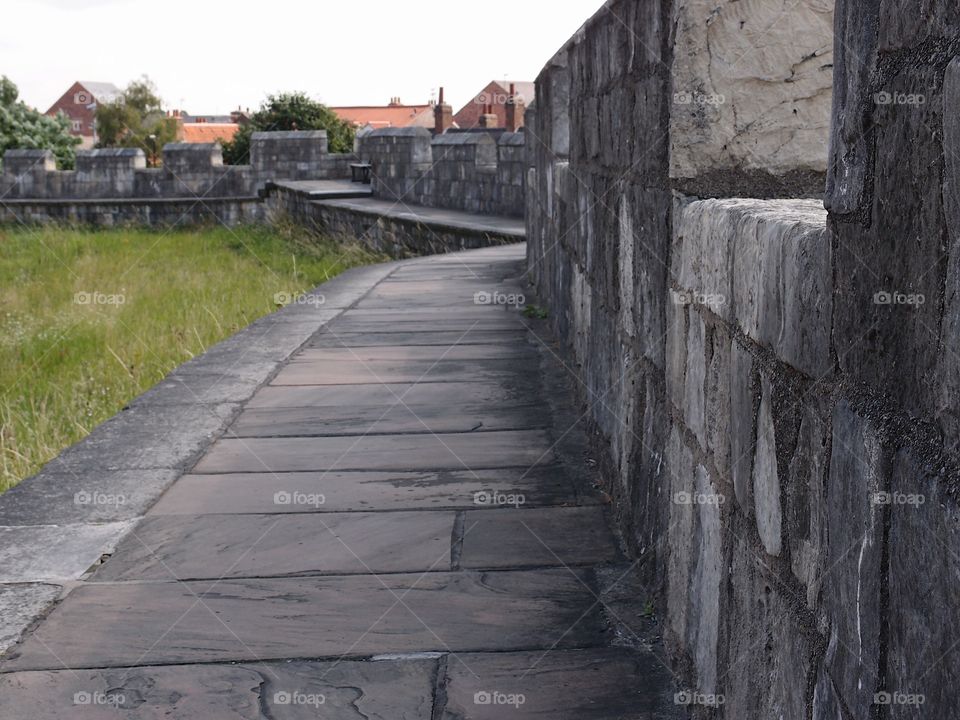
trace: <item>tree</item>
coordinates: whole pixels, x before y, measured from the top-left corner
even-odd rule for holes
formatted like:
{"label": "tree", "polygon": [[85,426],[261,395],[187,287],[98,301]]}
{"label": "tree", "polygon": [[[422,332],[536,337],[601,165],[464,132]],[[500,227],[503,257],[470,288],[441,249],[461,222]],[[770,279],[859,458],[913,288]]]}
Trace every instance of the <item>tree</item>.
{"label": "tree", "polygon": [[7,149],[48,149],[55,153],[60,169],[71,169],[75,166],[76,147],[82,141],[70,133],[70,121],[64,116],[50,117],[42,114],[19,100],[19,92],[17,86],[4,75],[0,79],[0,159]]}
{"label": "tree", "polygon": [[223,145],[224,161],[228,164],[236,165],[249,163],[250,142],[253,132],[261,131],[326,130],[328,135],[328,145],[330,152],[339,153],[352,152],[354,143],[355,131],[351,125],[342,120],[326,106],[312,99],[306,93],[296,92],[269,96],[247,124],[240,128],[233,140]]}
{"label": "tree", "polygon": [[151,167],[159,166],[163,145],[177,141],[179,129],[176,119],[167,117],[155,87],[147,76],[132,82],[117,101],[98,105],[96,115],[98,148],[115,147],[138,148],[143,150]]}

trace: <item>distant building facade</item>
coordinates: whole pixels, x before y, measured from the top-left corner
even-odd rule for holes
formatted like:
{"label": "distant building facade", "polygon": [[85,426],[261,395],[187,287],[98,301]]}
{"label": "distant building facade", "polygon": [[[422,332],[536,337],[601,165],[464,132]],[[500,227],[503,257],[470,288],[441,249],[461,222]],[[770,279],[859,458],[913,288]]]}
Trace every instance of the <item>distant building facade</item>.
{"label": "distant building facade", "polygon": [[512,132],[523,126],[523,109],[532,104],[535,98],[535,82],[492,81],[453,116],[453,122],[459,129],[468,129],[484,127],[504,128]]}
{"label": "distant building facade", "polygon": [[114,84],[106,82],[76,81],[51,107],[45,114],[52,117],[62,113],[69,119],[71,124],[70,133],[81,139],[81,149],[93,148],[97,141],[96,122],[96,109],[99,104],[115,102],[123,96],[123,91]]}

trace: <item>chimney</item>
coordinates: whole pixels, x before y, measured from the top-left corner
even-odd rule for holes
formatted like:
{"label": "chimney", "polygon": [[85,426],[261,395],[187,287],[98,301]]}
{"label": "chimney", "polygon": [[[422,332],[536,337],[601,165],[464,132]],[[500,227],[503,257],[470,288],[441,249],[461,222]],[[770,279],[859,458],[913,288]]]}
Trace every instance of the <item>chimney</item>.
{"label": "chimney", "polygon": [[479,127],[486,129],[493,129],[498,127],[499,122],[499,118],[494,112],[492,104],[487,104],[484,108],[484,112],[479,119]]}
{"label": "chimney", "polygon": [[524,126],[525,105],[524,100],[516,94],[516,85],[511,82],[509,96],[506,107],[506,128],[508,132],[517,132]]}
{"label": "chimney", "polygon": [[453,124],[453,116],[452,107],[445,102],[444,89],[442,86],[439,91],[439,102],[434,106],[435,124],[434,133],[438,135],[445,133]]}

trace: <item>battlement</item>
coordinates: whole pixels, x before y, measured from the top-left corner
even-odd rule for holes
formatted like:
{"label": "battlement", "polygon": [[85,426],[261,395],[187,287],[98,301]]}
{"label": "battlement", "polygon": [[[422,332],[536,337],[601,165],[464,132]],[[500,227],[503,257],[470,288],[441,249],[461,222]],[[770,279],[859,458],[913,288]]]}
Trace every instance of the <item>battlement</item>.
{"label": "battlement", "polygon": [[326,131],[254,132],[251,143],[251,165],[224,165],[221,145],[215,143],[199,144],[172,143],[162,149],[163,168],[147,168],[145,152],[137,148],[118,148],[78,151],[75,171],[58,171],[53,153],[48,150],[10,150],[5,153],[0,171],[0,193],[9,199],[65,200],[168,199],[197,197],[212,198],[247,197],[256,195],[269,181],[340,179],[349,178],[349,164],[357,159],[354,154],[329,154]]}
{"label": "battlement", "polygon": [[370,132],[359,139],[360,157],[372,166],[372,185],[375,196],[386,200],[484,214],[523,217],[527,163],[524,132],[504,133],[497,140],[492,133],[464,133],[450,132],[435,136],[424,128],[388,128]]}

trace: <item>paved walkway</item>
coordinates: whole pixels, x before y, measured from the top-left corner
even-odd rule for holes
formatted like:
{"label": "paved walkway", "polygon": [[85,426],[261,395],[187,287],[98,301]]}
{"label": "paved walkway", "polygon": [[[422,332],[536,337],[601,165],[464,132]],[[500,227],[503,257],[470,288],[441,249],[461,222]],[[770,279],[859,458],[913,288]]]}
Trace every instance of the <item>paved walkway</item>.
{"label": "paved walkway", "polygon": [[542,341],[544,325],[498,303],[525,291],[516,280],[523,266],[522,245],[401,263],[366,295],[314,337],[253,396],[225,435],[161,499],[100,569],[75,587],[0,665],[0,718],[92,718],[457,720],[497,718],[647,719],[677,716],[669,676],[641,639],[655,633],[595,490],[584,437],[563,385],[564,373]]}

